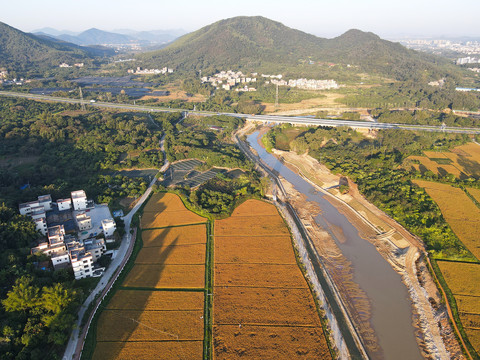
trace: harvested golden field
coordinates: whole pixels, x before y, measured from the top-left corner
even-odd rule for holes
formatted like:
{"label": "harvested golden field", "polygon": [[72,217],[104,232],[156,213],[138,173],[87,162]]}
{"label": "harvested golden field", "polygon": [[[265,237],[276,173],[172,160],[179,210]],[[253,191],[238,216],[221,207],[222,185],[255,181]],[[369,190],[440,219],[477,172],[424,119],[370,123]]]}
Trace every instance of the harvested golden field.
{"label": "harvested golden field", "polygon": [[147,311],[125,310],[106,310],[101,313],[97,327],[97,341],[154,341],[177,340],[203,340],[204,331],[203,326],[203,309],[198,311]]}
{"label": "harvested golden field", "polygon": [[446,282],[453,294],[456,300],[459,316],[466,333],[470,342],[477,352],[480,351],[480,289],[479,285],[480,277],[480,264],[461,263],[442,261],[437,261]]}
{"label": "harvested golden field", "polygon": [[214,357],[219,360],[224,359],[293,359],[297,358],[304,359],[331,359],[330,351],[324,342],[318,340],[324,337],[321,327],[294,327],[270,326],[230,325],[214,325]]}
{"label": "harvested golden field", "polygon": [[464,295],[456,294],[455,297],[457,305],[459,311],[468,312],[470,312],[480,314],[480,298],[476,296]]}
{"label": "harvested golden field", "polygon": [[159,213],[153,212],[144,212],[141,218],[141,225],[142,229],[146,229],[159,228],[173,226],[193,224],[203,223],[206,222],[206,219],[188,210],[182,210],[178,211],[167,211]]}
{"label": "harvested golden field", "polygon": [[206,222],[206,219],[186,209],[181,200],[177,195],[169,193],[159,193],[152,196],[145,207],[144,212],[141,218],[141,226],[143,229],[164,227],[200,223]]}
{"label": "harvested golden field", "polygon": [[469,198],[462,189],[453,187],[447,184],[418,180],[412,181],[419,186],[424,188],[428,194],[438,205],[445,219],[449,224],[452,229],[466,247],[471,251],[473,255],[480,259],[480,242],[478,236],[480,232],[480,210]]}
{"label": "harvested golden field", "polygon": [[438,261],[438,264],[445,279],[449,287],[453,294],[458,295],[480,296],[480,265],[476,264],[444,261]]}
{"label": "harvested golden field", "polygon": [[136,264],[129,273],[122,286],[131,287],[156,288],[204,288],[205,272],[205,265],[144,265]]}
{"label": "harvested golden field", "polygon": [[[215,238],[215,263],[255,263],[296,264],[291,239],[289,235],[283,235],[281,236],[247,237],[243,236],[221,236]],[[265,251],[266,247],[270,251]]]}
{"label": "harvested golden field", "polygon": [[215,222],[214,259],[214,304],[213,308],[214,330],[214,354],[216,359],[236,359],[242,357],[253,359],[311,359],[316,358],[327,359],[331,358],[327,343],[322,330],[320,320],[312,294],[304,277],[296,262],[293,246],[287,226],[273,205],[255,200],[250,200],[238,206],[230,218]]}
{"label": "harvested golden field", "polygon": [[312,326],[321,326],[315,305],[309,288],[298,289],[257,288],[235,287],[230,287],[216,286],[214,293],[215,304],[214,307],[214,314],[215,324],[247,324],[270,325],[278,325],[291,326],[295,325]]}
{"label": "harvested golden field", "polygon": [[150,247],[176,245],[201,244],[206,244],[206,225],[192,225],[190,226],[185,226],[168,228],[153,230],[146,230],[142,231],[143,248]]}
{"label": "harvested golden field", "polygon": [[136,257],[135,264],[195,264],[199,265],[205,263],[206,252],[206,248],[205,244],[196,244],[194,245],[174,245],[159,247],[153,247],[143,248]]}
{"label": "harvested golden field", "polygon": [[480,329],[476,329],[469,328],[465,329],[466,332],[469,340],[471,344],[477,352],[477,354],[480,350]]}
{"label": "harvested golden field", "polygon": [[284,223],[283,219],[278,215],[252,216],[239,216],[235,217],[233,216],[224,220],[219,221],[215,223],[215,236],[269,236],[288,235],[289,233],[287,228]]}
{"label": "harvested golden field", "polygon": [[93,360],[153,360],[171,360],[202,359],[203,351],[203,341],[163,341],[161,342],[97,342],[93,358]]}
{"label": "harvested golden field", "polygon": [[[404,165],[405,168],[413,168],[417,170],[424,171],[426,169],[443,176],[448,173],[453,174],[459,178],[464,178],[472,176],[478,178],[480,177],[480,146],[474,143],[467,143],[467,144],[456,147],[448,151],[441,152],[427,151],[424,152],[425,156],[411,156],[406,159]],[[418,160],[422,165],[415,164],[410,160]]]}
{"label": "harvested golden field", "polygon": [[276,207],[271,204],[261,201],[251,199],[246,201],[235,209],[232,214],[231,217],[244,216],[255,216],[274,215],[278,215],[278,211],[277,211]]}
{"label": "harvested golden field", "polygon": [[228,286],[257,287],[294,288],[309,288],[297,264],[289,265],[255,264],[217,264],[215,266],[215,286]]}
{"label": "harvested golden field", "polygon": [[161,291],[135,290],[118,290],[107,305],[107,309],[124,310],[142,310],[146,311],[153,310],[203,310],[204,306],[204,292],[193,292]]}
{"label": "harvested golden field", "polygon": [[480,189],[472,188],[467,188],[467,190],[472,197],[477,201],[480,202]]}

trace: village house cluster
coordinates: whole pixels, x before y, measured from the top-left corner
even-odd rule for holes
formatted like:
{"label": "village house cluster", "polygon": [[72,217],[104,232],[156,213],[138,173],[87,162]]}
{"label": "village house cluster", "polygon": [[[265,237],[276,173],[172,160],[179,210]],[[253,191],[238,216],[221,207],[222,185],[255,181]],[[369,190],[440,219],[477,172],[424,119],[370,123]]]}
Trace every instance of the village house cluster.
{"label": "village house cluster", "polygon": [[137,67],[137,69],[136,70],[132,69],[130,69],[129,68],[128,73],[133,74],[162,74],[173,73],[174,71],[172,68],[164,67],[161,69],[142,69],[141,67]]}
{"label": "village house cluster", "polygon": [[61,68],[70,68],[74,66],[75,67],[81,68],[84,67],[84,63],[76,63],[72,66],[67,63],[62,63],[58,66]]}
{"label": "village house cluster", "polygon": [[210,77],[205,76],[201,78],[202,83],[209,83],[219,89],[220,87],[228,91],[233,89],[236,85],[242,86],[235,89],[237,91],[256,91],[256,88],[248,86],[247,84],[252,83],[256,83],[257,79],[256,78],[257,73],[252,73],[250,77],[248,77],[241,72],[240,71],[236,72],[230,70],[226,71],[222,71]]}
{"label": "village house cluster", "polygon": [[87,198],[83,190],[71,192],[71,197],[52,202],[51,195],[41,195],[35,201],[19,204],[19,214],[30,216],[36,224],[36,229],[47,238],[31,249],[32,254],[43,253],[51,257],[51,261],[55,270],[71,267],[77,280],[83,278],[94,276],[101,276],[104,270],[95,263],[106,251],[106,243],[115,241],[114,234],[117,225],[111,216],[107,205],[98,205]]}
{"label": "village house cluster", "polygon": [[277,80],[275,79],[271,80],[271,83],[280,86],[284,86],[295,87],[300,89],[313,90],[319,90],[336,89],[339,87],[335,80],[323,80],[307,79],[301,78],[299,79],[281,80],[282,79]]}

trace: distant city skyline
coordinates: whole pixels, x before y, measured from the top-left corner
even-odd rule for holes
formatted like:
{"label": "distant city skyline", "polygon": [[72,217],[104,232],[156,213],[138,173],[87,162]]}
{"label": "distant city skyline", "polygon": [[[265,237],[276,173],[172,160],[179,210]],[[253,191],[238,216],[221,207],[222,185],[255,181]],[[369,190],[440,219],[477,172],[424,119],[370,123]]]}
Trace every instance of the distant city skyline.
{"label": "distant city skyline", "polygon": [[249,0],[233,3],[218,0],[170,2],[166,3],[153,0],[138,0],[133,2],[124,0],[105,0],[99,1],[85,0],[80,3],[62,0],[22,0],[3,4],[0,21],[26,32],[47,27],[78,32],[86,30],[93,27],[108,31],[119,29],[146,30],[184,29],[187,33],[219,20],[237,16],[263,16],[300,30],[322,37],[332,37],[337,36],[352,28],[373,32],[383,37],[391,38],[404,36],[419,37],[454,37],[463,36],[480,37],[480,23],[477,18],[480,11],[480,1],[476,0],[405,0],[401,2],[385,0],[338,0],[334,2],[322,0],[299,0],[295,1],[275,0],[260,1]]}

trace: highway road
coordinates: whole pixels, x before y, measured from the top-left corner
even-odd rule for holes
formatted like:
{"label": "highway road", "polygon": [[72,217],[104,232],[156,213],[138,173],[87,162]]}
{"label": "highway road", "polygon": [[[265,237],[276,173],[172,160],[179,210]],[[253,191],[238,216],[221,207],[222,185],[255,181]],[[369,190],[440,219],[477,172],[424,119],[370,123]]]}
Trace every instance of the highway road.
{"label": "highway road", "polygon": [[[359,129],[370,129],[374,130],[391,129],[396,129],[416,131],[445,132],[449,133],[480,134],[480,128],[449,127],[388,123],[361,121],[356,121],[329,119],[318,119],[307,117],[295,117],[272,115],[257,115],[219,112],[199,111],[193,111],[186,109],[177,109],[139,105],[110,103],[108,102],[93,102],[83,101],[84,104],[93,107],[118,109],[147,112],[182,112],[186,115],[213,116],[214,115],[226,115],[243,118],[247,120],[265,123],[268,124],[289,123],[293,125],[312,126],[346,126]],[[0,91],[0,96],[25,98],[33,100],[59,102],[73,104],[81,104],[82,100],[24,93]]]}

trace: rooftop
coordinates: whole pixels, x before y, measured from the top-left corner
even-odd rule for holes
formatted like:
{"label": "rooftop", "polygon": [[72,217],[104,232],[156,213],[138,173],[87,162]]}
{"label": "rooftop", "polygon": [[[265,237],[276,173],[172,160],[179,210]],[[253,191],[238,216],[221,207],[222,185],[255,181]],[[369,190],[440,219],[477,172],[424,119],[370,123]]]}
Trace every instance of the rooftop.
{"label": "rooftop", "polygon": [[41,202],[45,202],[52,201],[51,195],[47,194],[49,195],[46,195],[38,196],[38,201]]}
{"label": "rooftop", "polygon": [[71,192],[71,195],[72,199],[86,198],[86,194],[84,190],[77,190],[79,191],[75,191]]}

